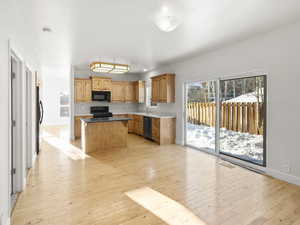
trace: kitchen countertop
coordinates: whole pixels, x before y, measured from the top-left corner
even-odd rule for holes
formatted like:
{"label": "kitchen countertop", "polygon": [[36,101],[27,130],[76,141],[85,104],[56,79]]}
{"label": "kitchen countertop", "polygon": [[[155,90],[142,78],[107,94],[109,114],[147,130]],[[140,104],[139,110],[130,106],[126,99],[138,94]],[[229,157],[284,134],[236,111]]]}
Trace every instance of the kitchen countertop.
{"label": "kitchen countertop", "polygon": [[85,114],[77,114],[74,116],[93,116],[93,114],[87,113]]}
{"label": "kitchen countertop", "polygon": [[154,113],[138,112],[125,112],[123,113],[119,112],[117,113],[113,113],[113,115],[129,114],[136,115],[151,117],[156,118],[175,118],[177,117],[173,114],[167,113]]}
{"label": "kitchen countertop", "polygon": [[[121,115],[125,114],[138,115],[151,117],[156,118],[175,118],[177,117],[173,114],[169,113],[154,113],[138,112],[112,112],[114,116],[115,115]],[[92,116],[92,114],[77,114],[74,116]]]}
{"label": "kitchen countertop", "polygon": [[128,121],[133,119],[129,118],[124,118],[110,117],[107,117],[103,118],[83,118],[80,120],[86,123],[91,123],[106,122],[122,121]]}

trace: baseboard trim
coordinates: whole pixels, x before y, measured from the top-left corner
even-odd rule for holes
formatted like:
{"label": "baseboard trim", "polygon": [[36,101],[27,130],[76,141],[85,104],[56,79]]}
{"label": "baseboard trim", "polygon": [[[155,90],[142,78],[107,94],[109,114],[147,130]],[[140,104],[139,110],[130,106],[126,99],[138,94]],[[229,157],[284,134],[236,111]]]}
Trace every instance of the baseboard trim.
{"label": "baseboard trim", "polygon": [[277,179],[285,181],[289,183],[294,184],[300,186],[300,177],[295,176],[290,174],[283,173],[283,172],[268,168],[266,170],[267,175],[271,176]]}

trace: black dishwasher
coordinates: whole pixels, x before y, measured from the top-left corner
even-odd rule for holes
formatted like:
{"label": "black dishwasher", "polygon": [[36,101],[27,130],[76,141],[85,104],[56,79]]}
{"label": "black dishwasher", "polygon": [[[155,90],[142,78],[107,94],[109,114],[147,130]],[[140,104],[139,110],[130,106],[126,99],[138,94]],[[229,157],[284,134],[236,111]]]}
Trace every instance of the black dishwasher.
{"label": "black dishwasher", "polygon": [[148,139],[152,139],[152,119],[153,118],[149,117],[144,116],[144,137]]}

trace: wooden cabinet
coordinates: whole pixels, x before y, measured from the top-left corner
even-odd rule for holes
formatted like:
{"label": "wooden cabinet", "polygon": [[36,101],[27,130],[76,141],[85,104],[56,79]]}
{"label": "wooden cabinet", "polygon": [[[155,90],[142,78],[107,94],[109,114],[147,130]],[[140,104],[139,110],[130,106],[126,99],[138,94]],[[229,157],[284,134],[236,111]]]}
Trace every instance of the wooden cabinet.
{"label": "wooden cabinet", "polygon": [[152,139],[156,142],[161,145],[168,144],[173,144],[175,143],[176,133],[176,119],[174,118],[152,118]]}
{"label": "wooden cabinet", "polygon": [[133,118],[134,120],[133,115],[129,114],[128,113],[127,117],[132,119],[133,120],[129,120],[128,123],[128,132],[130,133],[134,133],[134,122]]}
{"label": "wooden cabinet", "polygon": [[157,103],[174,103],[175,101],[175,75],[173,74],[163,74],[165,75],[156,76],[151,78],[152,80],[152,96],[151,98],[152,102]]}
{"label": "wooden cabinet", "polygon": [[130,114],[114,114],[113,117],[118,117],[125,118],[123,117],[130,118],[133,120],[129,120],[128,123],[128,132],[130,133],[134,133],[139,135],[143,135],[143,116]]}
{"label": "wooden cabinet", "polygon": [[75,84],[75,102],[90,102],[91,100],[91,80],[89,79],[84,79],[78,78],[74,80]]}
{"label": "wooden cabinet", "polygon": [[143,118],[144,120],[143,116],[137,115],[133,115],[133,133],[140,135],[143,135],[144,133]]}
{"label": "wooden cabinet", "polygon": [[145,81],[136,81],[135,83],[134,81],[135,93],[135,102],[140,103],[145,103]]}
{"label": "wooden cabinet", "polygon": [[152,118],[152,138],[155,142],[159,142],[160,140],[160,118]]}
{"label": "wooden cabinet", "polygon": [[159,102],[159,79],[157,78],[152,78],[152,92],[151,101],[154,102],[154,103]]}
{"label": "wooden cabinet", "polygon": [[125,100],[125,96],[126,98],[125,94],[126,82],[118,81],[113,81],[112,84],[112,101],[115,102],[124,102]]}
{"label": "wooden cabinet", "polygon": [[128,102],[135,102],[135,89],[134,82],[125,82],[125,101]]}
{"label": "wooden cabinet", "polygon": [[92,83],[92,90],[95,91],[111,91],[112,89],[112,82],[111,78],[103,77],[93,76],[91,77]]}
{"label": "wooden cabinet", "polygon": [[81,120],[79,119],[84,118],[92,118],[92,116],[75,116],[74,133],[76,139],[79,138],[81,138]]}

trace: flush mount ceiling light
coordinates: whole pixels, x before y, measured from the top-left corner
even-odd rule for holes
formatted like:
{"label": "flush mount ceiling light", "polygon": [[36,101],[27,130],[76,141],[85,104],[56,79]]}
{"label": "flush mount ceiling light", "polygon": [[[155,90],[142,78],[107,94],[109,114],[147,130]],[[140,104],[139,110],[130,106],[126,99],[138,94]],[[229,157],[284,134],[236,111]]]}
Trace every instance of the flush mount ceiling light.
{"label": "flush mount ceiling light", "polygon": [[90,67],[91,71],[96,72],[102,73],[106,73],[121,74],[129,72],[129,65],[121,64],[110,63],[102,62],[94,62],[90,64]]}
{"label": "flush mount ceiling light", "polygon": [[167,4],[163,4],[160,9],[155,15],[154,17],[154,21],[157,27],[161,30],[165,32],[170,32],[175,30],[182,22],[182,16],[179,10],[176,10],[176,6],[175,8],[174,5]]}
{"label": "flush mount ceiling light", "polygon": [[42,30],[44,32],[52,32],[52,29],[48,27],[43,27]]}

